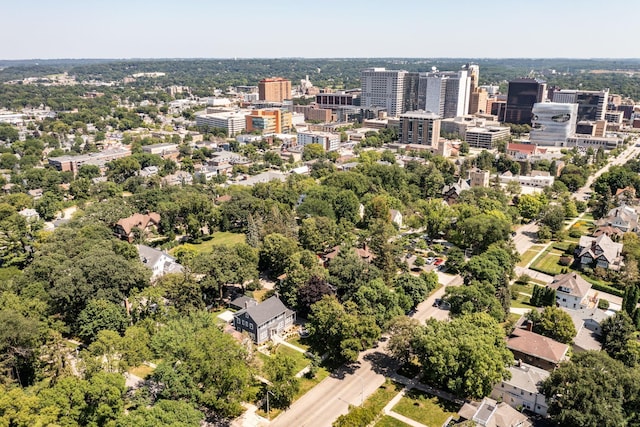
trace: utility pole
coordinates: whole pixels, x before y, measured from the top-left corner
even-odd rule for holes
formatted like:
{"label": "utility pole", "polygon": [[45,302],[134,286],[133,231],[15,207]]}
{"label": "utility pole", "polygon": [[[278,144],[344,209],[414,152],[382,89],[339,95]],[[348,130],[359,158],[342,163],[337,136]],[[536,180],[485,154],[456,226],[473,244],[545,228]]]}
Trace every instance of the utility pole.
{"label": "utility pole", "polygon": [[267,407],[267,417],[269,421],[270,419],[270,415],[269,398],[269,394],[273,395],[275,398],[275,396],[271,391],[267,389],[266,401]]}

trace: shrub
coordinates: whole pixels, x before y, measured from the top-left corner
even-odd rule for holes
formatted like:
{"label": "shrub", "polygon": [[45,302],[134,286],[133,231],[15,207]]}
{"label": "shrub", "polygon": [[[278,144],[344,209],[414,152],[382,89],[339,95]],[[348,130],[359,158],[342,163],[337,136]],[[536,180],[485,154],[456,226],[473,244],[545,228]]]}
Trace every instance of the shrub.
{"label": "shrub", "polygon": [[568,266],[572,264],[573,260],[573,258],[568,256],[561,256],[559,260],[559,264],[562,266]]}
{"label": "shrub", "polygon": [[569,236],[573,238],[578,238],[582,236],[582,234],[579,229],[575,228],[572,228],[570,232],[569,231]]}
{"label": "shrub", "polygon": [[607,310],[609,308],[610,304],[608,300],[604,299],[599,299],[598,304],[598,308],[603,310]]}

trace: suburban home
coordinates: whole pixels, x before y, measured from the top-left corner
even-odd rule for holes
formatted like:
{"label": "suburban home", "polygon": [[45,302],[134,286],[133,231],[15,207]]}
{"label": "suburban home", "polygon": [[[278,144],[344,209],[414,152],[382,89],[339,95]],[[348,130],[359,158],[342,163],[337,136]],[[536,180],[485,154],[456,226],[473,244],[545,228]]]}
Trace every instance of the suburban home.
{"label": "suburban home", "polygon": [[262,303],[244,308],[234,314],[234,326],[237,331],[246,332],[256,344],[261,344],[271,339],[272,336],[280,333],[292,326],[295,320],[296,316],[295,312],[287,308],[277,296],[273,296]]}
{"label": "suburban home", "polygon": [[618,228],[608,225],[604,225],[598,227],[593,233],[593,237],[598,237],[602,235],[606,235],[610,238],[615,242],[619,242],[623,237],[625,233]]}
{"label": "suburban home", "polygon": [[476,425],[484,427],[531,427],[532,425],[527,416],[503,402],[499,403],[493,399],[485,397],[481,402],[473,402],[465,403],[458,412],[458,414],[461,420],[468,420],[476,423]]}
{"label": "suburban home", "polygon": [[632,201],[636,199],[636,191],[634,187],[632,186],[628,186],[626,187],[621,189],[617,189],[617,190],[614,197],[620,202],[628,202]]}
{"label": "suburban home", "polygon": [[588,303],[587,296],[588,293],[591,288],[591,284],[584,279],[576,272],[572,272],[555,276],[553,280],[548,286],[556,291],[556,303],[559,307],[563,307],[571,309],[580,309],[586,307]]}
{"label": "suburban home", "polygon": [[470,189],[471,187],[467,181],[460,179],[458,182],[450,185],[445,185],[442,191],[443,198],[448,204],[452,204],[456,203],[462,191]]}
{"label": "suburban home", "polygon": [[239,310],[247,308],[253,306],[258,305],[258,302],[254,299],[243,295],[234,299],[229,303],[229,307],[233,309]]}
{"label": "suburban home", "polygon": [[115,225],[114,232],[120,239],[125,240],[132,244],[135,238],[134,232],[134,228],[139,229],[143,235],[147,235],[156,230],[160,222],[160,214],[153,212],[146,214],[136,213],[129,217],[120,219]]}
{"label": "suburban home", "polygon": [[548,406],[544,395],[538,391],[538,387],[550,374],[548,371],[517,361],[515,366],[508,367],[512,377],[495,385],[490,397],[499,401],[507,404],[514,408],[522,408],[543,416],[547,415]]}
{"label": "suburban home", "polygon": [[542,154],[546,153],[547,149],[545,148],[539,148],[538,145],[534,144],[512,143],[508,143],[506,149],[506,154],[516,161],[527,161],[532,160],[533,156]]}
{"label": "suburban home", "polygon": [[189,185],[193,183],[193,176],[189,173],[185,171],[177,171],[176,173],[163,177],[161,181],[163,185],[170,186],[185,185]]}
{"label": "suburban home", "polygon": [[393,209],[389,210],[390,215],[390,219],[392,223],[397,225],[401,229],[403,225],[403,217],[401,212],[397,210]]}
{"label": "suburban home", "polygon": [[622,263],[622,252],[623,244],[614,242],[604,233],[598,237],[582,236],[579,241],[578,247],[576,253],[582,265],[598,267],[606,269],[619,270]]}
{"label": "suburban home", "polygon": [[638,215],[635,209],[622,203],[621,206],[611,209],[607,214],[607,215],[596,222],[597,226],[610,226],[618,229],[622,232],[638,232]]}
{"label": "suburban home", "polygon": [[[363,248],[354,248],[352,249],[363,261],[367,262],[371,262],[376,256],[370,251],[369,246],[365,244]],[[325,254],[322,258],[323,263],[326,268],[332,260],[337,257],[341,250],[341,246],[335,246],[331,251]]]}
{"label": "suburban home", "polygon": [[152,271],[151,281],[166,274],[173,273],[180,273],[184,270],[182,265],[178,263],[175,259],[166,253],[157,249],[144,245],[136,245],[139,255],[140,261],[148,268]]}
{"label": "suburban home", "polygon": [[593,350],[601,350],[602,346],[600,339],[602,332],[601,324],[604,320],[613,315],[613,311],[605,311],[595,307],[593,308],[585,308],[577,310],[564,310],[572,319],[577,333],[573,341],[573,346],[574,352]]}
{"label": "suburban home", "polygon": [[521,360],[526,363],[545,370],[552,371],[561,362],[567,359],[567,354],[569,346],[525,329],[516,328],[507,339],[507,348],[513,352],[515,360]]}

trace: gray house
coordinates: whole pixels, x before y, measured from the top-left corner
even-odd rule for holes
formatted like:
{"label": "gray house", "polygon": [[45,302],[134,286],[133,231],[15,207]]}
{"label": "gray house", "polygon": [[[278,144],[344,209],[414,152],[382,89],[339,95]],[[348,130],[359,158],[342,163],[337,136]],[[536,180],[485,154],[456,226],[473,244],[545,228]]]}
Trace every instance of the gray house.
{"label": "gray house", "polygon": [[257,305],[249,306],[239,311],[234,314],[234,326],[237,331],[244,332],[246,331],[256,344],[261,344],[270,339],[274,335],[280,333],[285,330],[293,324],[296,316],[294,311],[287,308],[277,296],[274,296]]}

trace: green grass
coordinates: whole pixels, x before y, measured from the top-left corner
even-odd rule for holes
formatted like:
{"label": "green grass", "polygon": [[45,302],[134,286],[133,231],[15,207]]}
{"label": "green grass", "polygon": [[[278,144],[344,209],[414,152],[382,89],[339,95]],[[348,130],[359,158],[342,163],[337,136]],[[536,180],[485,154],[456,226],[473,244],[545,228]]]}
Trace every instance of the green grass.
{"label": "green grass", "polygon": [[406,427],[410,425],[408,425],[397,419],[387,415],[384,415],[375,425],[375,427]]}
{"label": "green grass", "polygon": [[514,322],[514,323],[520,319],[521,315],[516,313],[509,313],[507,320],[510,321]]}
{"label": "green grass", "polygon": [[251,297],[255,299],[257,301],[263,301],[265,296],[269,291],[268,289],[260,289],[251,292]]}
{"label": "green grass", "polygon": [[517,264],[517,266],[522,267],[524,267],[530,262],[539,254],[539,250],[528,249],[525,253],[521,255],[521,260]]}
{"label": "green grass", "polygon": [[594,220],[594,218],[591,212],[587,212],[589,213],[584,213],[582,216],[582,220],[586,221],[590,221],[593,222]]}
{"label": "green grass", "polygon": [[[214,246],[229,245],[234,245],[245,242],[245,235],[240,233],[222,232],[215,232],[210,239],[197,244],[187,243],[177,247],[183,247],[194,250],[198,253],[208,253],[212,251]],[[171,253],[176,249],[174,248],[169,252]]]}
{"label": "green grass", "polygon": [[512,293],[525,293],[531,295],[532,295],[533,289],[534,289],[534,285],[530,283],[524,285],[516,283],[517,284],[512,285],[511,288]]}
{"label": "green grass", "polygon": [[393,411],[419,422],[428,426],[440,426],[451,416],[455,417],[459,409],[459,405],[418,390],[412,389],[403,397],[393,409]]}
{"label": "green grass", "polygon": [[529,297],[526,297],[522,295],[519,295],[517,300],[511,300],[510,305],[513,308],[521,308],[530,309],[534,308],[533,306],[529,304]]}
{"label": "green grass", "polygon": [[374,412],[379,413],[394,396],[402,390],[404,386],[387,379],[385,383],[379,387],[377,391],[368,398],[365,401],[363,406],[367,408],[371,408]]}
{"label": "green grass", "polygon": [[301,336],[295,336],[286,340],[288,341],[288,342],[298,347],[302,348],[308,351],[310,347],[308,343],[307,344],[308,339],[300,337]]}
{"label": "green grass", "polygon": [[279,345],[275,353],[286,355],[291,357],[295,362],[295,372],[298,372],[310,364],[311,361],[304,354],[284,345]]}
{"label": "green grass", "polygon": [[560,257],[563,253],[562,251],[556,249],[552,249],[546,251],[535,260],[531,265],[532,269],[537,270],[550,275],[555,275],[560,274],[563,268],[566,268],[558,264]]}

